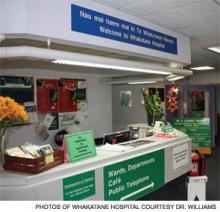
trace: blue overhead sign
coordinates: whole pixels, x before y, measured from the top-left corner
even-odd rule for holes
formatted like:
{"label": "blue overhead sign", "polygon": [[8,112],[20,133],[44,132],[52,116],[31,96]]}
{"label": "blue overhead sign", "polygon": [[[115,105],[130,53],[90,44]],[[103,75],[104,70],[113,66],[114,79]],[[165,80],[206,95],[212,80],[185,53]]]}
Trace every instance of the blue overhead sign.
{"label": "blue overhead sign", "polygon": [[78,32],[109,39],[131,44],[160,51],[177,55],[177,38],[162,33],[130,22],[120,19],[89,9],[77,5],[71,4],[71,27],[72,31]]}

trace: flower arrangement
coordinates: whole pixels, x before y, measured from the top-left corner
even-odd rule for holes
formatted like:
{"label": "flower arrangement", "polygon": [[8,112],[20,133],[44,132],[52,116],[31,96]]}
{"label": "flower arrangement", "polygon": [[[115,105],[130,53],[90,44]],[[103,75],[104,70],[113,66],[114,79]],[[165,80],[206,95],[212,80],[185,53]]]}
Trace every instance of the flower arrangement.
{"label": "flower arrangement", "polygon": [[16,123],[24,122],[28,120],[28,115],[23,106],[20,105],[11,98],[10,97],[6,97],[0,96],[0,169],[2,165],[4,160],[4,139],[3,137],[7,128],[8,128]]}
{"label": "flower arrangement", "polygon": [[10,97],[6,97],[0,96],[0,128],[6,128],[10,126],[15,122],[19,120],[22,121],[27,121],[28,119],[28,115],[23,106],[20,105],[11,98]]}

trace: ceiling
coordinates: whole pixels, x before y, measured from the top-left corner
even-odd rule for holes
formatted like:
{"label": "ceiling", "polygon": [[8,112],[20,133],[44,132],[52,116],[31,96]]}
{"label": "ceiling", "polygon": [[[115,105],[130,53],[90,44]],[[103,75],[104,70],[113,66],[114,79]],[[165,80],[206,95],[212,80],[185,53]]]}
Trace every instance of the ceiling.
{"label": "ceiling", "polygon": [[[214,66],[217,71],[220,71],[220,55],[204,49],[207,47],[220,45],[220,0],[104,0],[90,0],[112,8],[113,8],[156,24],[184,34],[191,37],[192,53],[192,62],[191,66],[209,65]],[[53,49],[71,52],[75,52],[85,54],[89,54],[132,61],[161,64],[166,66],[175,65],[176,68],[183,68],[181,64],[170,64],[169,61],[160,61],[142,57],[138,57],[112,52],[77,46],[51,41],[50,48]],[[34,61],[26,60],[20,59],[0,60],[1,68],[12,69],[17,67],[22,68],[34,68],[51,69],[63,71],[72,71],[77,72],[79,68],[69,67],[62,65],[57,66],[44,61]],[[46,40],[36,40],[31,37],[11,37],[9,36],[0,43],[0,46],[31,46],[44,48],[48,48]],[[137,75],[140,73],[108,70],[102,70],[83,68],[85,69],[80,68],[80,72],[100,74],[113,77]],[[187,69],[191,67],[183,67]]]}
{"label": "ceiling", "polygon": [[216,70],[220,70],[220,56],[217,54],[206,50],[207,47],[216,46],[220,46],[220,0],[134,0],[90,0],[96,2],[121,11],[140,18],[145,20],[170,29],[189,36],[191,37],[191,43],[192,61],[191,66],[209,65],[214,66]]}

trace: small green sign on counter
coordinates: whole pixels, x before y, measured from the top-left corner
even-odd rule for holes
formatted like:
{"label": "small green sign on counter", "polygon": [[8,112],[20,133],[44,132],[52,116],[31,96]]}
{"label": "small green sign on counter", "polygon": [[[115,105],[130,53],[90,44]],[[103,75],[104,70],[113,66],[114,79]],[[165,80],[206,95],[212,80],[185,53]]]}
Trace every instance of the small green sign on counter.
{"label": "small green sign on counter", "polygon": [[135,200],[142,197],[151,192],[163,186],[164,184],[164,150],[160,150],[155,152],[150,153],[137,157],[124,161],[117,163],[104,167],[104,200]]}
{"label": "small green sign on counter", "polygon": [[95,183],[95,171],[90,171],[77,175],[73,176],[63,179],[63,199],[68,201],[73,200],[82,200],[88,197],[92,196],[96,194]]}
{"label": "small green sign on counter", "polygon": [[69,134],[65,136],[68,155],[70,161],[77,161],[89,158],[96,155],[96,150],[94,141],[93,132],[92,131],[88,131],[86,132],[82,132],[73,134]]}
{"label": "small green sign on counter", "polygon": [[211,138],[210,119],[208,118],[178,118],[173,121],[173,126],[177,129],[188,135],[192,140],[192,143],[193,147],[211,147]]}

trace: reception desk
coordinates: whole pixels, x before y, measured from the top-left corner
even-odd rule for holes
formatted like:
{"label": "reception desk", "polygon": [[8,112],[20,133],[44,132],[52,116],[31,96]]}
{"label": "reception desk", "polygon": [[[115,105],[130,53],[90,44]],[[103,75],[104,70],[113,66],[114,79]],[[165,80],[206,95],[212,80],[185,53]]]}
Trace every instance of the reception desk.
{"label": "reception desk", "polygon": [[3,200],[135,200],[163,187],[167,183],[180,176],[188,172],[191,168],[191,139],[186,135],[176,130],[177,137],[173,138],[159,138],[154,136],[148,137],[138,140],[128,142],[126,146],[131,146],[131,148],[120,152],[101,150],[101,148],[97,148],[97,156],[81,161],[72,163],[69,162],[51,169],[45,172],[35,175],[18,172],[6,171],[1,172],[0,177],[0,199]]}

